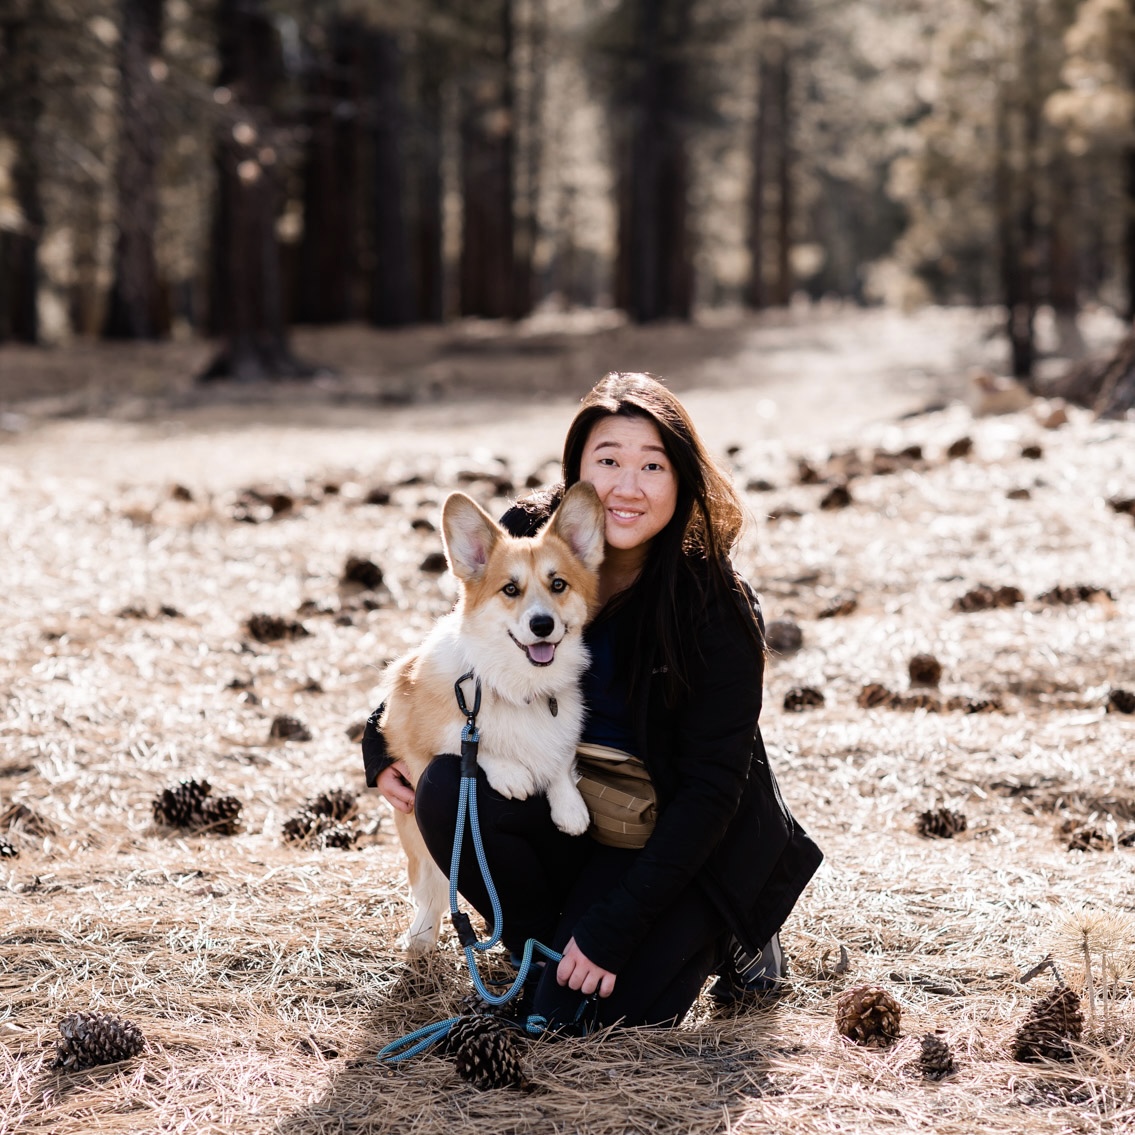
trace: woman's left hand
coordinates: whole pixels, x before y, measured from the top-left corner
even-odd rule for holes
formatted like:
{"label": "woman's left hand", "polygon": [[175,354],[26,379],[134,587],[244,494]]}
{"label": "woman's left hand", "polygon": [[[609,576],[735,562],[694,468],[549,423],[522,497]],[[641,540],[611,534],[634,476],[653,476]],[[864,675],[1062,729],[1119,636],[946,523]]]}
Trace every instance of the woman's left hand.
{"label": "woman's left hand", "polygon": [[613,991],[617,975],[591,962],[582,952],[572,937],[564,949],[562,958],[557,967],[557,983],[590,996],[597,991],[600,997],[608,997]]}

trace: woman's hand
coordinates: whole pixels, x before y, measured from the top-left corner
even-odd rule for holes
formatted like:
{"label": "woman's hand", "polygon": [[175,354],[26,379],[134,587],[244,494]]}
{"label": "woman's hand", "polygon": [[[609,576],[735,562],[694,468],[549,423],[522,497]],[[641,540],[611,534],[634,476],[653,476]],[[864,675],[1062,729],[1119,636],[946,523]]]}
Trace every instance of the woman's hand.
{"label": "woman's hand", "polygon": [[613,991],[616,980],[616,975],[591,962],[578,947],[573,937],[565,947],[562,958],[557,967],[557,983],[588,995],[598,992],[600,997],[608,997]]}
{"label": "woman's hand", "polygon": [[382,796],[398,811],[408,814],[413,811],[415,792],[407,777],[405,765],[401,761],[397,761],[384,770],[377,779],[377,786]]}

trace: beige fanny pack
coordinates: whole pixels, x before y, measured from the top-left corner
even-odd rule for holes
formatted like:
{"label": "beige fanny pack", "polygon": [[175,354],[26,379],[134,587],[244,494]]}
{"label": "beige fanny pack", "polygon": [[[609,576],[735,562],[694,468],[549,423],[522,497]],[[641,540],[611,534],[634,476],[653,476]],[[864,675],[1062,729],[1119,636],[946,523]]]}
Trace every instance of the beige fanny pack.
{"label": "beige fanny pack", "polygon": [[578,788],[591,813],[592,821],[589,833],[598,842],[608,846],[637,849],[643,847],[654,828],[657,815],[657,797],[648,772],[640,759],[621,750],[601,745],[582,743],[577,746]]}

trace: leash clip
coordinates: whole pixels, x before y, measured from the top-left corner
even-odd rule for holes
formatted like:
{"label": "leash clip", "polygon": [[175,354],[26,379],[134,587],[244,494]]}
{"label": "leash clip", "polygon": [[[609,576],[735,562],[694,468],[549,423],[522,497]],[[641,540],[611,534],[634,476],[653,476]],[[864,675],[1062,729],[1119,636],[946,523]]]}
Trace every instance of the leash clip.
{"label": "leash clip", "polygon": [[[476,765],[479,740],[479,730],[476,724],[476,718],[480,709],[482,692],[481,682],[471,669],[455,681],[454,689],[457,703],[461,712],[466,718],[466,723],[462,730],[461,739],[461,769],[463,777],[476,776]],[[470,678],[475,679],[473,705],[471,711],[467,706],[462,685]]]}

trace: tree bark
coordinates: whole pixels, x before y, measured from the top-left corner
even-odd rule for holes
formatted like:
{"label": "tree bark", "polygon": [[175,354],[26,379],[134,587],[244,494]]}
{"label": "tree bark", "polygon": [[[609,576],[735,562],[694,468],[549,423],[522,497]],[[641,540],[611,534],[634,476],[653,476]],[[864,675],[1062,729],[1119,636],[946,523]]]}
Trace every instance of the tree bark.
{"label": "tree bark", "polygon": [[154,339],[166,329],[161,324],[155,238],[158,221],[158,197],[157,176],[160,140],[159,83],[153,69],[160,58],[164,0],[122,0],[122,26],[120,44],[121,93],[121,124],[120,149],[116,171],[118,232],[114,260],[114,275],[103,332],[106,338]]}
{"label": "tree bark", "polygon": [[450,60],[444,45],[429,37],[420,37],[411,60],[413,65],[412,102],[406,139],[409,154],[405,203],[410,241],[410,252],[413,280],[414,318],[419,321],[441,323],[445,315],[445,280],[442,159],[443,116],[443,87]]}
{"label": "tree bark", "polygon": [[204,382],[227,377],[243,382],[267,379],[310,377],[316,369],[295,358],[286,340],[283,308],[281,264],[275,229],[280,193],[272,101],[281,73],[280,47],[272,23],[264,11],[263,0],[218,0],[216,12],[219,67],[220,114],[215,149],[217,192],[212,244],[211,329],[225,340],[218,355],[200,377]]}
{"label": "tree bark", "polygon": [[397,36],[375,31],[370,38],[370,70],[373,75],[372,90],[375,111],[371,129],[373,164],[373,236],[374,270],[372,294],[371,321],[378,326],[399,326],[414,322],[417,316],[410,244],[405,205],[405,110],[402,97],[403,59]]}
{"label": "tree bark", "polygon": [[616,137],[618,240],[616,267],[616,303],[638,324],[665,318],[688,319],[693,308],[693,269],[688,227],[688,162],[681,118],[685,102],[687,64],[681,49],[688,35],[689,0],[678,0],[666,5],[648,0],[637,0],[635,54],[628,62],[630,77],[629,96]]}
{"label": "tree bark", "polygon": [[480,50],[476,52],[463,82],[460,131],[463,220],[459,281],[461,314],[494,318],[510,318],[519,315],[514,288],[516,270],[513,188],[515,143],[514,98],[512,74],[513,0],[498,0],[490,9],[491,22],[482,29]]}
{"label": "tree bark", "polygon": [[38,252],[45,219],[40,190],[39,134],[43,103],[40,72],[41,32],[27,0],[13,0],[0,17],[0,112],[16,150],[10,175],[19,218],[18,228],[0,229],[0,342],[11,339],[35,344],[39,337],[37,306],[39,279]]}
{"label": "tree bark", "polygon": [[748,200],[748,248],[750,256],[750,272],[746,297],[749,306],[757,311],[767,305],[767,292],[765,280],[766,234],[765,217],[767,190],[768,119],[771,111],[772,91],[769,66],[763,49],[758,53],[757,68],[757,88],[756,105],[751,140],[751,177]]}
{"label": "tree bark", "polygon": [[303,230],[299,248],[295,290],[295,317],[298,322],[325,324],[345,321],[355,317],[354,290],[356,273],[355,240],[358,230],[356,211],[358,176],[358,110],[361,92],[358,77],[364,66],[358,45],[364,29],[354,20],[335,18],[318,31],[305,85],[307,137],[302,171],[303,193]]}

